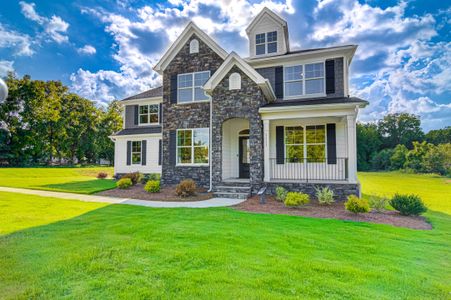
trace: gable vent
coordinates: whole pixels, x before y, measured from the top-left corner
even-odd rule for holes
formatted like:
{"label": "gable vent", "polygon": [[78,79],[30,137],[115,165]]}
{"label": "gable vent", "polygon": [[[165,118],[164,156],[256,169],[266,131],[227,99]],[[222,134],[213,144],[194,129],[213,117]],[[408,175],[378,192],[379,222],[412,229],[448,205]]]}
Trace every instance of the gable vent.
{"label": "gable vent", "polygon": [[190,43],[190,54],[198,53],[199,51],[199,43],[197,39],[193,39]]}
{"label": "gable vent", "polygon": [[241,89],[241,78],[240,74],[235,72],[236,73],[232,73],[229,77],[229,90],[237,90]]}

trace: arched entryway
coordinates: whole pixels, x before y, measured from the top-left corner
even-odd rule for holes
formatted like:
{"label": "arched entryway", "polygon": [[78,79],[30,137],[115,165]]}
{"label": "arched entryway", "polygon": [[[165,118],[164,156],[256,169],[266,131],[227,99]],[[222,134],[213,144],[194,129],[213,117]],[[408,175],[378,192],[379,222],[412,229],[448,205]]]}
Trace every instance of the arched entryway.
{"label": "arched entryway", "polygon": [[243,179],[249,179],[250,171],[250,161],[249,138],[249,120],[242,118],[234,118],[224,121],[222,128],[222,180],[242,178]]}

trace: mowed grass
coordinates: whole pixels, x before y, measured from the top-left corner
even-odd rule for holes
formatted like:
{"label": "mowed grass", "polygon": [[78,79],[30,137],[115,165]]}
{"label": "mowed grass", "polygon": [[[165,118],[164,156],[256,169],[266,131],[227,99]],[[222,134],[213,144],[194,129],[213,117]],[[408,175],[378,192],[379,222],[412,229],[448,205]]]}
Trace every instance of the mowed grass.
{"label": "mowed grass", "polygon": [[[111,179],[113,172],[113,167],[91,167],[69,168],[58,167],[48,168],[0,168],[0,186],[26,188],[44,190],[76,193],[85,194],[90,194],[114,188],[116,183]],[[104,179],[102,180],[95,178],[99,172],[106,172],[110,179]]]}

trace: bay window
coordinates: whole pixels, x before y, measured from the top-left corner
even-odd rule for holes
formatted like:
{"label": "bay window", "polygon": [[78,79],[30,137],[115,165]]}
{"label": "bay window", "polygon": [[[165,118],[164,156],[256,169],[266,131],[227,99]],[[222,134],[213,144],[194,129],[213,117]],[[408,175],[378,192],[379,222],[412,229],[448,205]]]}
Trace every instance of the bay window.
{"label": "bay window", "polygon": [[139,123],[140,125],[145,124],[158,124],[159,122],[159,105],[157,104],[154,104],[150,105],[140,105],[139,108]]}
{"label": "bay window", "polygon": [[177,79],[178,99],[178,103],[186,103],[198,101],[204,101],[209,99],[202,87],[208,80],[210,76],[210,71],[202,71],[204,72],[199,72],[183,74],[179,74]]}
{"label": "bay window", "polygon": [[324,62],[320,62],[318,63],[314,63],[302,65],[296,65],[292,66],[284,67],[284,93],[285,97],[290,97],[310,95],[321,94],[325,94],[325,77]]}
{"label": "bay window", "polygon": [[209,148],[209,128],[199,128],[197,129],[181,129],[177,130],[177,164],[181,165],[186,164],[208,164]]}
{"label": "bay window", "polygon": [[285,155],[287,162],[296,163],[296,162],[303,163],[306,158],[307,162],[317,163],[315,162],[325,162],[326,154],[326,132],[325,125],[310,125],[305,127],[301,126],[285,126]]}

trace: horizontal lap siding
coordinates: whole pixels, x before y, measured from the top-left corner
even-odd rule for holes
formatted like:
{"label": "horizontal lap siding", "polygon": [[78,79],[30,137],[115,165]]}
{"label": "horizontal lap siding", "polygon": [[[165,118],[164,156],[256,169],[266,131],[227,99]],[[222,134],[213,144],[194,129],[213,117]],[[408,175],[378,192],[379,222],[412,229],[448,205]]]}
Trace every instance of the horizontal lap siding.
{"label": "horizontal lap siding", "polygon": [[[142,173],[161,173],[161,167],[158,163],[159,147],[159,143],[160,137],[153,137],[151,138],[140,138],[134,139],[120,138],[116,140],[115,145],[115,163],[114,170],[115,174],[120,174],[133,172],[138,171]],[[146,140],[146,165],[126,165],[127,151],[127,141],[131,140]]]}

